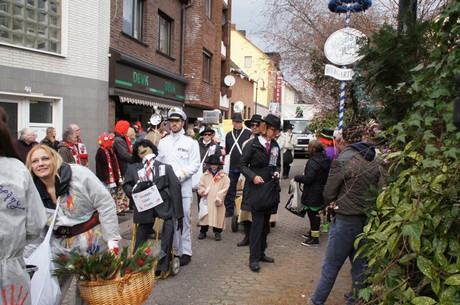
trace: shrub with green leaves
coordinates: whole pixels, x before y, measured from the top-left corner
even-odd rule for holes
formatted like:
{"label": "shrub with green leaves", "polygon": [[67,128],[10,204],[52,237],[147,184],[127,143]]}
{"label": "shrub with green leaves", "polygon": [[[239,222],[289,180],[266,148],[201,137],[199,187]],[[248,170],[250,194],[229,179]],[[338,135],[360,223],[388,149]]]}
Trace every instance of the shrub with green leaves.
{"label": "shrub with green leaves", "polygon": [[427,33],[430,47],[430,55],[429,60],[413,68],[410,81],[400,84],[398,89],[411,96],[412,104],[405,118],[387,131],[387,137],[396,151],[389,156],[391,163],[390,173],[392,179],[379,195],[364,232],[356,242],[366,241],[359,253],[369,259],[368,273],[369,286],[358,293],[368,304],[460,304],[460,221],[459,214],[460,202],[459,198],[460,186],[460,134],[452,124],[453,101],[456,94],[455,75],[460,72],[460,1],[453,1],[433,23],[431,30]]}

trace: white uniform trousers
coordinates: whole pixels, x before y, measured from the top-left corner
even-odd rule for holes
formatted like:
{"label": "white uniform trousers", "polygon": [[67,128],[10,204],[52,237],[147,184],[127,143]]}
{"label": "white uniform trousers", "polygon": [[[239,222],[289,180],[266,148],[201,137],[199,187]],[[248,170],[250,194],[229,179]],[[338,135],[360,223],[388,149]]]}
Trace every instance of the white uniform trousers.
{"label": "white uniform trousers", "polygon": [[[191,225],[190,227],[191,217],[190,209],[192,198],[190,197],[182,197],[183,211],[184,215],[183,220],[183,231],[181,236],[180,231],[175,230],[174,239],[174,256],[180,256],[184,254],[192,256],[191,233]],[[177,221],[178,220],[174,219],[175,229],[177,229]]]}

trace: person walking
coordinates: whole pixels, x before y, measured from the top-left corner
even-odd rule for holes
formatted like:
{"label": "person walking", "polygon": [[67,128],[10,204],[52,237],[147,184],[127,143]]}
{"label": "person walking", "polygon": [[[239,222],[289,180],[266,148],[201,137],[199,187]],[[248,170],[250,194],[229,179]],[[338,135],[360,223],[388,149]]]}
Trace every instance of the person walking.
{"label": "person walking", "polygon": [[125,192],[135,204],[137,199],[133,198],[133,193],[137,192],[137,188],[141,191],[154,186],[158,193],[162,202],[145,210],[140,210],[136,204],[134,206],[133,222],[138,224],[135,240],[135,250],[143,243],[147,240],[149,235],[153,228],[155,218],[157,217],[163,220],[161,243],[161,248],[165,254],[158,262],[155,272],[155,276],[165,278],[169,276],[169,265],[171,258],[174,234],[174,223],[173,218],[177,219],[178,223],[178,230],[182,230],[183,207],[182,206],[181,186],[171,166],[157,161],[156,158],[158,151],[152,142],[146,139],[143,139],[135,143],[133,150],[133,163],[129,165],[125,177],[123,188]]}
{"label": "person walking", "polygon": [[186,114],[181,109],[171,108],[168,113],[168,120],[171,133],[160,140],[158,148],[158,155],[157,160],[164,163],[172,166],[175,173],[181,184],[181,191],[184,216],[183,221],[183,232],[176,230],[174,238],[174,254],[180,256],[180,263],[183,267],[191,262],[192,253],[190,219],[190,208],[192,197],[192,176],[200,169],[200,159],[198,142],[189,136],[186,135],[184,129],[187,118]]}
{"label": "person walking", "polygon": [[36,141],[37,135],[34,130],[33,130],[29,128],[23,128],[20,132],[19,139],[17,139],[14,143],[14,145],[22,160],[24,164],[28,153],[32,148],[34,146],[38,144],[40,144]]}
{"label": "person walking", "polygon": [[234,215],[236,191],[238,181],[241,173],[240,168],[240,161],[242,153],[242,144],[251,137],[251,132],[247,129],[243,129],[243,120],[240,113],[234,113],[232,116],[233,129],[225,136],[225,149],[226,155],[225,162],[229,162],[229,170],[228,174],[230,179],[230,186],[225,199],[226,217],[233,217]]}
{"label": "person walking", "polygon": [[0,245],[0,287],[4,301],[17,300],[19,304],[31,305],[30,286],[30,277],[26,269],[23,254],[26,245],[39,236],[46,224],[46,214],[45,209],[41,203],[40,196],[29,173],[16,149],[8,127],[8,118],[5,110],[0,106],[0,182],[1,188],[0,199],[1,203],[0,208]]}
{"label": "person walking", "polygon": [[319,244],[320,228],[320,222],[319,211],[324,208],[324,204],[323,193],[332,161],[325,155],[323,144],[317,140],[309,141],[308,150],[310,157],[305,166],[304,174],[295,176],[294,179],[295,181],[303,184],[303,190],[301,198],[301,201],[307,211],[307,213],[310,223],[310,232],[304,235],[305,240],[301,244],[306,246],[310,245]]}
{"label": "person walking", "polygon": [[343,139],[348,145],[332,163],[328,179],[323,193],[325,204],[336,202],[335,215],[331,223],[325,257],[322,265],[321,276],[314,292],[307,304],[312,305],[324,305],[332,289],[337,276],[346,259],[350,259],[351,264],[352,290],[348,296],[347,304],[355,304],[355,293],[365,286],[365,277],[364,273],[366,263],[365,259],[355,255],[361,246],[354,247],[356,236],[362,233],[367,219],[366,210],[370,202],[366,198],[366,194],[370,189],[381,185],[383,176],[381,172],[381,160],[377,159],[374,146],[364,136],[365,130],[360,124],[351,122],[343,129]]}
{"label": "person walking", "polygon": [[252,220],[250,235],[250,244],[249,269],[257,273],[260,269],[259,262],[273,263],[274,259],[265,254],[265,250],[267,246],[267,236],[269,232],[270,221],[270,217],[274,209],[276,209],[279,203],[280,195],[279,175],[280,169],[280,149],[275,137],[281,128],[281,123],[280,118],[269,113],[267,116],[263,118],[259,128],[261,134],[248,142],[244,148],[241,160],[241,171],[246,178],[244,187],[247,200],[251,210]]}
{"label": "person walking", "polygon": [[221,241],[221,234],[225,226],[225,212],[224,199],[230,185],[230,180],[222,168],[222,163],[219,156],[217,154],[213,154],[208,157],[206,161],[209,167],[205,173],[201,177],[197,192],[200,197],[205,197],[207,208],[207,214],[199,220],[200,231],[198,239],[204,239],[210,226],[212,226],[216,241]]}
{"label": "person walking", "polygon": [[47,145],[57,151],[58,149],[59,143],[60,142],[56,140],[56,129],[53,127],[48,127],[46,130],[46,134],[45,138],[39,143]]}

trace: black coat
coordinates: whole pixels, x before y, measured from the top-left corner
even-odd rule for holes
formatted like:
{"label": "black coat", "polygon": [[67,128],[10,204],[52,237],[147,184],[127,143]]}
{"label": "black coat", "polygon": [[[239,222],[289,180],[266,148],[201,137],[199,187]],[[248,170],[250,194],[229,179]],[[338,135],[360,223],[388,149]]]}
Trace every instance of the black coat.
{"label": "black coat", "polygon": [[[265,147],[260,142],[257,135],[247,143],[244,148],[240,163],[241,163],[241,173],[246,177],[243,193],[243,197],[241,209],[249,211],[253,210],[248,201],[250,192],[256,187],[253,183],[253,178],[256,176],[261,176],[266,183],[272,180],[272,176],[274,172],[280,172],[280,149],[276,140],[271,140],[270,145],[270,152],[274,149],[278,151],[278,154],[276,158],[276,166],[269,166],[270,158],[270,154],[266,152]],[[276,184],[279,190],[279,183]]]}
{"label": "black coat", "polygon": [[[164,202],[151,209],[139,213],[135,205],[133,220],[134,223],[152,223],[154,217],[158,217],[162,219],[169,219],[173,217],[177,218],[181,218],[184,216],[182,204],[181,186],[171,166],[155,160],[153,165],[154,169],[154,176],[153,181],[157,187]],[[138,171],[144,168],[142,162],[128,165],[123,186],[123,190],[132,201],[132,192],[133,188],[139,179]],[[160,171],[164,173],[161,177],[160,175]],[[161,166],[165,169],[160,170]]]}
{"label": "black coat", "polygon": [[238,141],[239,146],[243,151],[243,143],[250,138],[252,134],[250,130],[244,128],[238,132],[234,130],[236,129],[232,129],[232,131],[227,133],[225,139],[226,161],[226,163],[229,157],[230,161],[230,169],[239,169],[240,165],[241,154],[236,144],[230,155],[229,155],[234,143],[235,143],[232,133]]}
{"label": "black coat", "polygon": [[[201,137],[198,141],[200,152],[200,162],[202,162],[205,155],[206,155],[206,160],[208,158],[210,154],[214,154],[220,157],[222,153],[220,148],[212,139],[210,143],[206,144],[203,143],[203,139]],[[207,165],[205,160],[203,163],[202,170],[202,174],[206,171],[209,166]],[[210,151],[207,155],[206,154],[207,150],[209,149]],[[212,149],[215,152],[211,153],[211,151]]]}
{"label": "black coat", "polygon": [[315,153],[308,161],[305,166],[304,175],[299,175],[295,176],[294,180],[303,184],[303,192],[301,197],[301,201],[303,205],[313,207],[320,207],[324,205],[323,193],[327,180],[331,164],[331,160],[327,157],[325,153],[321,152],[319,153]]}

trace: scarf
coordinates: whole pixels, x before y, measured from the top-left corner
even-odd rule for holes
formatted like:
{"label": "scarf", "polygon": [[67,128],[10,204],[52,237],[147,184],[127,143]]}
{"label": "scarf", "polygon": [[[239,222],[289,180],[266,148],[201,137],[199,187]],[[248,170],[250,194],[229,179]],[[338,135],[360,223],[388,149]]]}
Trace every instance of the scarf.
{"label": "scarf", "polygon": [[[109,175],[108,187],[113,188],[117,187],[117,181],[115,181],[114,171],[112,165],[110,154],[111,153],[114,155],[113,149],[111,147],[109,148],[101,147],[105,153],[107,161],[107,164]],[[121,173],[118,164],[117,158],[115,156],[115,161],[117,165],[118,177],[121,178]]]}
{"label": "scarf", "polygon": [[213,176],[213,180],[216,184],[225,174],[225,172],[220,168],[215,172],[214,173],[210,167],[208,170],[211,174]]}
{"label": "scarf", "polygon": [[81,165],[81,161],[77,146],[76,148],[76,145],[72,145],[69,143],[65,141],[62,141],[62,144],[68,148],[69,148],[71,152],[73,157],[74,157],[76,164],[77,164]]}

